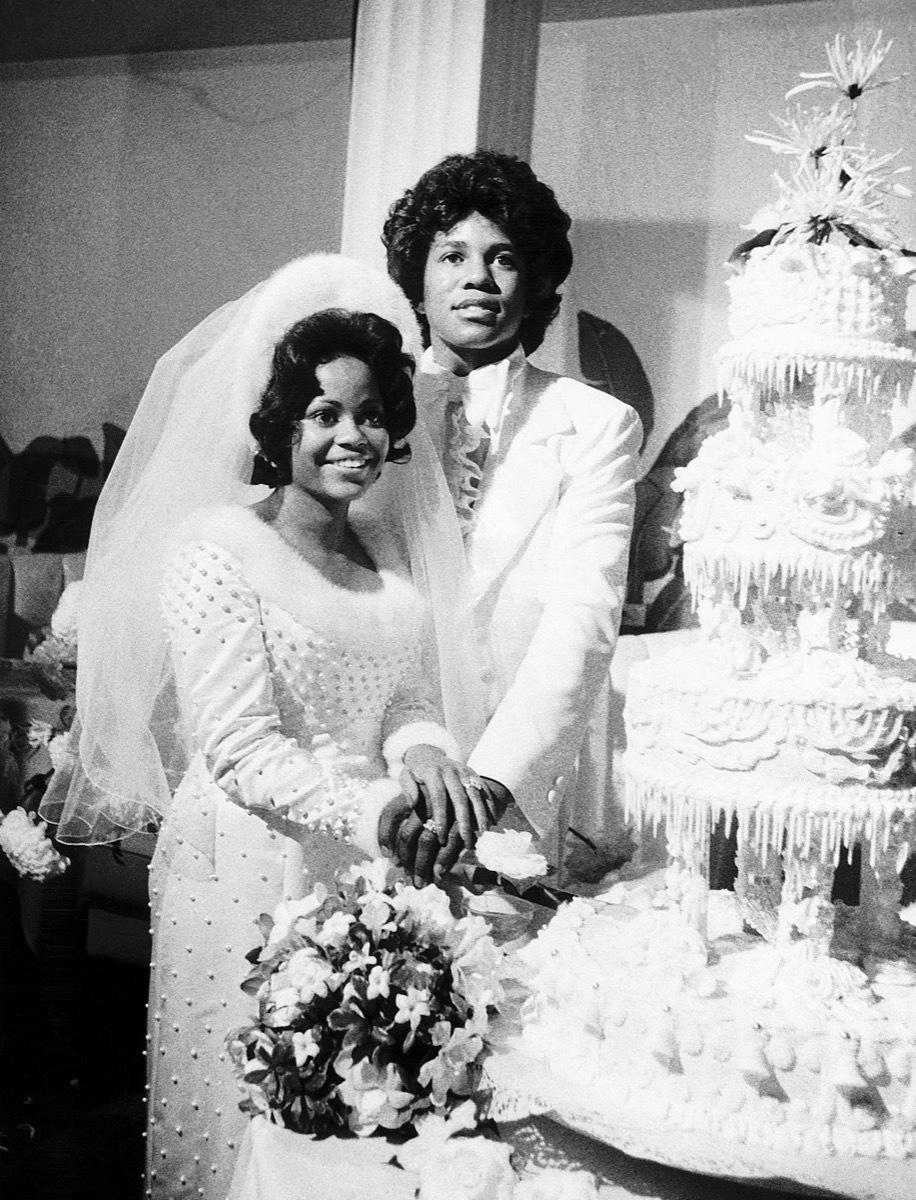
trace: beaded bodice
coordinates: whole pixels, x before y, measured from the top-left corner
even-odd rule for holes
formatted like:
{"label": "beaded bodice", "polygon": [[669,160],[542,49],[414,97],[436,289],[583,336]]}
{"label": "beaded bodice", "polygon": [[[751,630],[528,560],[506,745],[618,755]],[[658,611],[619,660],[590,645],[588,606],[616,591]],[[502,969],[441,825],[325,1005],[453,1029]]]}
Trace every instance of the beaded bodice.
{"label": "beaded bodice", "polygon": [[224,508],[204,513],[175,557],[163,581],[162,604],[170,639],[187,753],[201,755],[214,782],[244,807],[277,809],[301,821],[330,827],[355,818],[362,803],[360,788],[395,768],[398,756],[385,747],[398,731],[437,720],[437,708],[420,668],[423,651],[424,609],[418,594],[394,558],[386,563],[383,543],[371,546],[378,569],[359,570],[346,588],[327,579],[246,508]]}
{"label": "beaded bodice", "polygon": [[[264,601],[260,607],[281,731],[301,745],[309,746],[315,736],[328,735],[344,754],[366,756],[367,762],[356,773],[374,776],[384,771],[381,750],[387,710],[397,698],[402,684],[417,677],[420,660],[419,631],[412,620],[382,643],[371,646],[343,644],[321,633],[319,617],[315,629],[303,624],[280,606]],[[405,719],[428,720],[429,707],[414,697],[412,714],[399,705],[399,716]]]}

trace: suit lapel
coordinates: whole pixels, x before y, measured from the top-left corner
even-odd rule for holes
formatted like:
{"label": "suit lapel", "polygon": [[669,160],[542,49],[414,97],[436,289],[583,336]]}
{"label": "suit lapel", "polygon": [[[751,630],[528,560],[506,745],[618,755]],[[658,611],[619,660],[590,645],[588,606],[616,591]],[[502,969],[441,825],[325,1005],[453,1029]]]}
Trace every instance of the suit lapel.
{"label": "suit lapel", "polygon": [[508,404],[499,452],[493,465],[493,476],[478,509],[476,525],[469,546],[475,604],[490,589],[524,545],[532,530],[558,497],[562,472],[556,448],[548,443],[554,435],[572,432],[573,425],[559,395],[554,378],[526,364],[516,379]]}

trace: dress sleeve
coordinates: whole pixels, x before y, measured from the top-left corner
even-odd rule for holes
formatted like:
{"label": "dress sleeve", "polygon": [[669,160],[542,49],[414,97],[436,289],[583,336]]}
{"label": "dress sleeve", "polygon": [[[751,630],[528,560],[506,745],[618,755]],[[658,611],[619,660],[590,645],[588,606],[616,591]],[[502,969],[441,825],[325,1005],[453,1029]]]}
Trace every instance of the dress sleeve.
{"label": "dress sleeve", "polygon": [[387,707],[383,719],[383,754],[388,770],[389,776],[396,779],[402,770],[404,754],[413,746],[423,744],[439,747],[448,757],[456,759],[460,757],[458,744],[441,723],[440,707],[435,697],[431,681],[434,677],[433,669],[425,664],[421,641],[411,652],[406,669],[398,687]]}
{"label": "dress sleeve", "polygon": [[316,732],[308,748],[282,733],[258,598],[233,555],[214,543],[199,541],[182,548],[167,571],[162,585],[162,606],[172,650],[176,682],[183,718],[194,750],[201,752],[212,778],[231,800],[274,823],[277,817],[294,826],[352,840],[368,854],[378,855],[377,828],[382,809],[399,791],[393,779],[366,780],[351,771],[357,762],[342,756],[326,733]]}

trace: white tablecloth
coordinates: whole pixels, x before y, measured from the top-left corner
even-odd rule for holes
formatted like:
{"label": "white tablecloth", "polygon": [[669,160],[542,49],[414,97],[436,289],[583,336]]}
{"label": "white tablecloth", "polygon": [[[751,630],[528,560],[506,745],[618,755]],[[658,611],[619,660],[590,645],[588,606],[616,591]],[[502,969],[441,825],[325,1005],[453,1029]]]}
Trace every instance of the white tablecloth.
{"label": "white tablecloth", "polygon": [[270,1124],[263,1116],[250,1120],[241,1149],[228,1200],[414,1200],[418,1177],[388,1163],[394,1152],[393,1147],[381,1138],[327,1138],[319,1140]]}
{"label": "white tablecloth", "polygon": [[[249,1122],[228,1200],[415,1200],[418,1176],[387,1164],[395,1150],[383,1139],[328,1138],[321,1141],[280,1128],[259,1117]],[[515,1147],[515,1165],[527,1173],[547,1166],[590,1171],[597,1182],[600,1200],[787,1200],[785,1192],[697,1175],[656,1163],[639,1160],[568,1129],[542,1116],[499,1127],[503,1137]]]}

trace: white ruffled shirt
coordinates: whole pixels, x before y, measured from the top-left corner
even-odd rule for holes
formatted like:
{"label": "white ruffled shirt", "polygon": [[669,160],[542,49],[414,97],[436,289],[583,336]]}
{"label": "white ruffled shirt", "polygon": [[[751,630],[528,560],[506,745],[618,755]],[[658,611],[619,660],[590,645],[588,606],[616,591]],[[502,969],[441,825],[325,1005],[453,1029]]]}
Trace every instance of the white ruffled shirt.
{"label": "white ruffled shirt", "polygon": [[416,397],[443,467],[465,537],[473,527],[475,507],[484,483],[485,462],[498,455],[501,434],[510,405],[515,378],[525,363],[524,351],[519,346],[506,358],[476,369],[464,376],[456,375],[436,362],[431,347],[424,352],[415,381]]}

